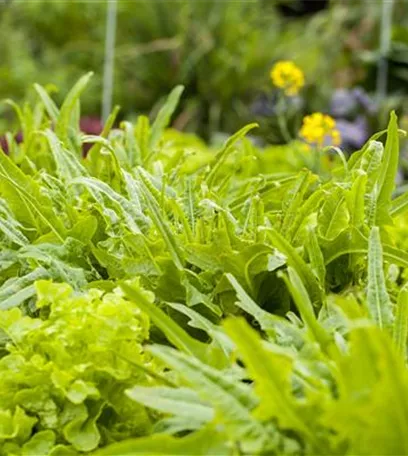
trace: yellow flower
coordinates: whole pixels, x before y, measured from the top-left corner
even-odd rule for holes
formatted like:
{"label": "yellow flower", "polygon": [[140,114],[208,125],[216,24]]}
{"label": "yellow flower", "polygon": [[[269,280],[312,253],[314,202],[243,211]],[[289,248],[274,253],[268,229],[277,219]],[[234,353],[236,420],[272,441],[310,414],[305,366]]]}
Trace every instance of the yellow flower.
{"label": "yellow flower", "polygon": [[303,87],[305,82],[304,75],[302,71],[294,62],[290,61],[278,61],[272,68],[270,72],[270,76],[274,85],[279,88],[283,90],[286,95],[291,96],[298,94],[299,90]]}
{"label": "yellow flower", "polygon": [[339,131],[336,127],[336,123],[334,119],[328,115],[325,115],[321,113],[316,113],[306,116],[303,120],[303,124],[300,131],[300,136],[308,143],[320,147],[327,145],[339,146],[341,143],[341,136]]}

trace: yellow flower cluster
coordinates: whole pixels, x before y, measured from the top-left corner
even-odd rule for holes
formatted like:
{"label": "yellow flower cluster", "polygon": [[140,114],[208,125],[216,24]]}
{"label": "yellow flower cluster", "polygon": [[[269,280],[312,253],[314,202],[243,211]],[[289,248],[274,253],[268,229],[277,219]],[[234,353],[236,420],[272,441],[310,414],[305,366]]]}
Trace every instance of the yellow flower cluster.
{"label": "yellow flower cluster", "polygon": [[339,131],[336,127],[336,122],[331,116],[320,113],[315,113],[307,116],[303,119],[303,124],[300,131],[300,136],[306,140],[310,144],[320,147],[327,145],[339,146],[341,143],[341,136]]}
{"label": "yellow flower cluster", "polygon": [[304,75],[301,69],[295,64],[291,61],[278,61],[272,68],[270,72],[270,76],[274,85],[279,88],[283,90],[286,95],[291,96],[298,94],[299,90],[304,86],[305,82]]}

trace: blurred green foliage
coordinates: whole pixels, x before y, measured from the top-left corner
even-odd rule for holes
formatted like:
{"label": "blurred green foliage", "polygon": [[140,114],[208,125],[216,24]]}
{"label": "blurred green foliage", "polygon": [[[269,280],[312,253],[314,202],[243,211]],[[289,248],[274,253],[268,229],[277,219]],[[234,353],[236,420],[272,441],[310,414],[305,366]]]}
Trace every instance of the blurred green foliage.
{"label": "blurred green foliage", "polygon": [[[121,105],[121,117],[131,119],[142,113],[155,114],[165,95],[177,84],[184,84],[186,90],[175,120],[175,127],[195,132],[208,139],[211,132],[233,132],[244,124],[255,119],[261,124],[261,135],[273,144],[281,140],[273,115],[257,112],[253,107],[264,93],[269,97],[273,90],[269,77],[269,68],[279,59],[293,59],[304,71],[307,84],[302,93],[302,103],[287,111],[295,131],[303,114],[315,111],[327,111],[333,88],[361,85],[371,92],[375,91],[381,12],[381,3],[362,0],[330,0],[329,7],[314,14],[300,17],[283,17],[282,6],[299,9],[300,0],[258,0],[242,1],[212,0],[199,1],[181,0],[118,0],[118,21],[115,65],[114,103]],[[101,109],[102,75],[104,52],[106,1],[92,1],[9,0],[0,2],[0,98],[12,98],[20,101],[28,96],[27,89],[36,81],[52,91],[58,86],[61,92],[54,94],[58,103],[75,80],[88,71],[95,71],[94,83],[82,101],[84,114],[99,117]],[[393,37],[390,55],[389,96],[378,116],[378,124],[371,126],[374,131],[384,127],[390,109],[398,109],[400,113],[406,111],[405,85],[408,78],[408,42],[406,2],[395,0]],[[13,117],[8,109],[0,104],[0,131],[4,130]]]}
{"label": "blurred green foliage", "polygon": [[[339,2],[333,2],[332,8],[304,19],[283,19],[277,9],[275,0],[255,0],[247,2],[235,2],[214,0],[165,2],[157,0],[119,1],[115,73],[114,101],[122,106],[122,115],[129,117],[148,111],[176,84],[183,83],[187,89],[176,124],[207,136],[209,131],[232,131],[253,117],[248,107],[258,94],[271,90],[268,71],[273,62],[280,58],[293,59],[304,69],[308,83],[307,94],[312,109],[322,109],[333,85],[333,73],[350,62],[344,51],[344,41],[339,39],[350,13],[348,8]],[[95,83],[83,101],[83,112],[94,116],[100,114],[101,85],[104,49],[106,3],[97,1],[52,2],[40,0],[35,2],[13,1],[0,5],[0,80],[0,97],[23,98],[29,85],[35,82],[45,85],[53,83],[64,93],[74,80],[86,71],[93,70],[96,74]],[[330,55],[330,64],[324,59],[322,55]],[[55,97],[60,101],[61,95]]]}

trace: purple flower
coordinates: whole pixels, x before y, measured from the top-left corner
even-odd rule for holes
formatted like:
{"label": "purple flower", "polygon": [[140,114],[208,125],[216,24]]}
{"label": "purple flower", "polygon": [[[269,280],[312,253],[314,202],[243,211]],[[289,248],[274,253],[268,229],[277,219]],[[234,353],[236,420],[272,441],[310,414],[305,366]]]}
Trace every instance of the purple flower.
{"label": "purple flower", "polygon": [[362,88],[358,87],[351,90],[342,88],[335,90],[332,96],[330,107],[330,111],[333,116],[341,118],[344,117],[351,117],[362,111],[367,114],[370,115],[374,114],[377,110],[376,103]]}
{"label": "purple flower", "polygon": [[378,108],[377,104],[361,87],[357,87],[352,91],[355,98],[358,103],[367,113],[371,115],[376,113]]}
{"label": "purple flower", "polygon": [[330,113],[335,117],[344,117],[348,115],[352,112],[356,110],[357,106],[357,102],[351,90],[345,89],[338,89],[334,91],[332,96],[330,108]]}
{"label": "purple flower", "polygon": [[343,119],[336,119],[336,126],[339,131],[341,136],[342,146],[343,147],[348,149],[349,148],[353,150],[360,149],[365,143],[369,137],[369,128],[367,120],[364,116],[358,116],[354,121],[350,121]]}

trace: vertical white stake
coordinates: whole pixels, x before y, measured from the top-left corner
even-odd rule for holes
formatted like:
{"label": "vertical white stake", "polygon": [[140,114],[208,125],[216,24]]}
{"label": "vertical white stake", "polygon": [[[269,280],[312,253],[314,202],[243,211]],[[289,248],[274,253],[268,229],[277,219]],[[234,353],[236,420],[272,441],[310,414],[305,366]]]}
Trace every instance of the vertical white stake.
{"label": "vertical white stake", "polygon": [[107,0],[106,32],[105,37],[104,73],[103,76],[103,93],[102,116],[103,121],[106,121],[112,109],[112,97],[114,78],[114,64],[115,48],[116,32],[117,10],[117,0]]}
{"label": "vertical white stake", "polygon": [[392,20],[394,0],[382,0],[381,23],[380,50],[380,57],[378,62],[377,77],[377,99],[379,102],[383,100],[387,93],[388,65],[388,56],[391,44]]}

